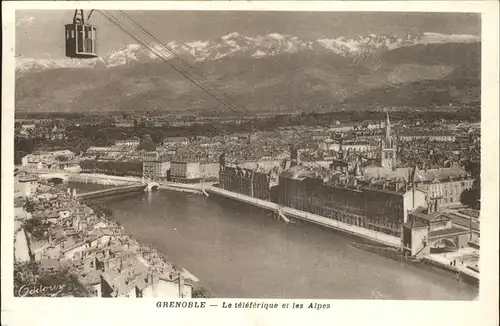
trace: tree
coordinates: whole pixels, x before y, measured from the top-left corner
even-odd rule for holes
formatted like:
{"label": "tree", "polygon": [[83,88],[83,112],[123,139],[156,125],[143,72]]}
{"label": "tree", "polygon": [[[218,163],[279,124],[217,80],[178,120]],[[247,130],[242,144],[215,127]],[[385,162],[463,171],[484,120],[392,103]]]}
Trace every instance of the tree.
{"label": "tree", "polygon": [[211,295],[210,291],[204,287],[200,286],[195,286],[192,291],[192,298],[213,298],[213,295]]}
{"label": "tree", "polygon": [[469,206],[471,206],[472,200],[471,190],[469,189],[465,189],[461,194],[460,198],[460,202],[464,205]]}
{"label": "tree", "polygon": [[97,146],[106,146],[110,144],[109,138],[107,134],[104,130],[98,130],[95,134],[94,138]]}
{"label": "tree", "polygon": [[18,151],[16,150],[14,154],[14,164],[16,164],[17,165],[22,163],[22,158],[28,154],[27,152],[22,151]]}
{"label": "tree", "polygon": [[35,262],[14,262],[14,296],[23,297],[88,297],[92,296],[90,291],[79,281],[77,276],[68,269],[62,266],[57,266],[56,270],[48,271],[43,269]]}
{"label": "tree", "polygon": [[43,240],[47,238],[47,231],[49,227],[49,225],[41,220],[37,218],[33,218],[26,220],[23,224],[23,226],[26,232],[30,234],[32,238],[36,241]]}
{"label": "tree", "polygon": [[470,191],[471,193],[471,198],[472,200],[471,207],[475,209],[480,209],[481,185],[480,187],[480,183],[481,184],[480,180],[480,176],[477,176],[474,182]]}
{"label": "tree", "polygon": [[95,172],[97,168],[95,160],[85,160],[80,162],[80,167],[81,167],[83,171],[90,172]]}
{"label": "tree", "polygon": [[139,145],[138,149],[140,150],[142,149],[148,151],[152,151],[156,150],[156,145],[152,140],[152,138],[150,134],[145,134]]}
{"label": "tree", "polygon": [[16,138],[15,141],[14,147],[16,151],[21,151],[25,152],[30,153],[33,151],[34,147],[33,140],[29,138]]}
{"label": "tree", "polygon": [[479,177],[477,178],[476,178],[471,188],[472,189],[467,189],[463,191],[460,197],[460,199],[461,203],[474,209],[480,209],[480,196],[481,192],[480,185],[480,177]]}

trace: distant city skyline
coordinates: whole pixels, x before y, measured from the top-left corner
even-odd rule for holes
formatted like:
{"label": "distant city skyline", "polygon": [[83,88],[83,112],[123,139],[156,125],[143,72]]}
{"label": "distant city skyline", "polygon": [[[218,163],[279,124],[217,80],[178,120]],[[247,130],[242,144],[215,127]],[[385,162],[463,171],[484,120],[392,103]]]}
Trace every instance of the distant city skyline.
{"label": "distant city skyline", "polygon": [[[428,33],[459,34],[480,36],[480,15],[472,13],[412,13],[390,12],[300,12],[202,11],[128,11],[130,16],[149,31],[162,42],[177,41],[211,40],[233,32],[237,32],[247,36],[266,35],[272,33],[288,34],[307,39],[345,37],[371,34],[380,35],[399,35]],[[64,43],[63,30],[64,24],[72,21],[73,11],[65,10],[17,10],[16,15],[16,56],[28,58],[64,58]],[[128,44],[137,43],[118,28],[107,21],[96,11],[91,18],[92,24],[97,25],[99,52],[103,54],[120,49]]]}

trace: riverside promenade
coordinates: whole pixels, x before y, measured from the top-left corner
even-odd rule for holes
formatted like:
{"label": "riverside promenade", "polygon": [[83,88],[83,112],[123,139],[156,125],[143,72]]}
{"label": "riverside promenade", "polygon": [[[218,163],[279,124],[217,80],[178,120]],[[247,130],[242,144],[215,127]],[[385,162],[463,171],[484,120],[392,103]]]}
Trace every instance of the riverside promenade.
{"label": "riverside promenade", "polygon": [[[237,193],[232,192],[213,186],[205,189],[207,193],[235,200],[258,207],[272,211],[281,216],[285,215],[288,217],[302,220],[310,222],[362,238],[397,249],[401,248],[401,239],[397,237],[392,236],[379,232],[348,224],[322,216],[284,206],[274,203]],[[466,256],[475,256],[479,257],[479,251],[473,248],[463,248],[454,253],[447,253],[446,255],[432,254],[424,257],[423,262],[427,264],[436,266],[452,273],[472,284],[477,285],[479,282],[479,273],[467,267],[468,263],[464,260]],[[455,266],[450,265],[450,261],[463,259],[464,261]],[[289,222],[285,216],[284,221]]]}
{"label": "riverside promenade", "polygon": [[158,189],[165,190],[170,190],[174,191],[192,193],[208,195],[206,190],[212,187],[216,182],[209,182],[189,184],[179,183],[167,181],[158,182],[160,183]]}
{"label": "riverside promenade", "polygon": [[208,194],[213,194],[232,199],[258,207],[272,211],[278,214],[284,214],[285,216],[310,222],[353,235],[373,241],[388,246],[400,248],[401,244],[400,238],[392,236],[379,232],[348,224],[322,216],[284,206],[274,203],[252,197],[237,193],[231,192],[214,186],[205,188],[205,189]]}
{"label": "riverside promenade", "polygon": [[[479,257],[479,250],[469,247],[459,249],[455,252],[451,252],[438,254],[430,254],[422,258],[424,262],[450,271],[458,275],[459,277],[478,282],[480,278],[480,273],[468,267],[471,266],[477,265]],[[455,261],[455,265],[451,263]]]}

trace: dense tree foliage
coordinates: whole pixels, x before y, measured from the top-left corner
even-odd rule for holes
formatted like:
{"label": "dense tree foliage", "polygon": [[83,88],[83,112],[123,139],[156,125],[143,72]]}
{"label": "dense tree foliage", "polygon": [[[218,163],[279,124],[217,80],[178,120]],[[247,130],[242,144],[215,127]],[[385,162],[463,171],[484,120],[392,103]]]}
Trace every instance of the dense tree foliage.
{"label": "dense tree foliage", "polygon": [[94,173],[102,173],[123,176],[142,176],[142,162],[120,161],[108,161],[88,160],[84,160],[80,162],[80,166],[83,172]]}
{"label": "dense tree foliage", "polygon": [[475,209],[480,209],[480,198],[481,194],[480,183],[480,177],[478,176],[474,181],[474,182],[471,188],[463,191],[460,199],[461,203]]}
{"label": "dense tree foliage", "polygon": [[42,240],[47,239],[48,235],[48,228],[50,227],[50,223],[46,223],[42,220],[38,218],[32,218],[24,221],[23,225],[25,229],[31,236],[34,241],[38,241]]}
{"label": "dense tree foliage", "polygon": [[46,270],[42,268],[35,262],[14,262],[14,295],[25,297],[39,297],[43,296],[58,297],[87,297],[91,296],[89,289],[79,282],[78,277],[68,269],[63,267],[52,270]]}
{"label": "dense tree foliage", "polygon": [[213,296],[210,292],[209,290],[204,287],[200,286],[194,286],[193,290],[192,291],[192,298],[213,298]]}

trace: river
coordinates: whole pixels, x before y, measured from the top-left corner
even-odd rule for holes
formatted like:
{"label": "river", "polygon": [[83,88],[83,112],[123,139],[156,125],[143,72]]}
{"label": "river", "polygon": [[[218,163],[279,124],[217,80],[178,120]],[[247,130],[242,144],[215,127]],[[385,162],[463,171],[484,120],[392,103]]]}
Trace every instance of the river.
{"label": "river", "polygon": [[[478,288],[456,280],[452,274],[432,267],[397,261],[351,246],[358,239],[308,223],[287,224],[255,208],[225,199],[162,190],[149,193],[123,195],[95,200],[111,209],[113,219],[121,223],[129,234],[142,242],[151,244],[173,262],[185,268],[197,276],[206,287],[217,297],[236,298],[294,298],[355,299],[472,300],[478,296]],[[75,184],[80,193],[96,189],[96,185]]]}

